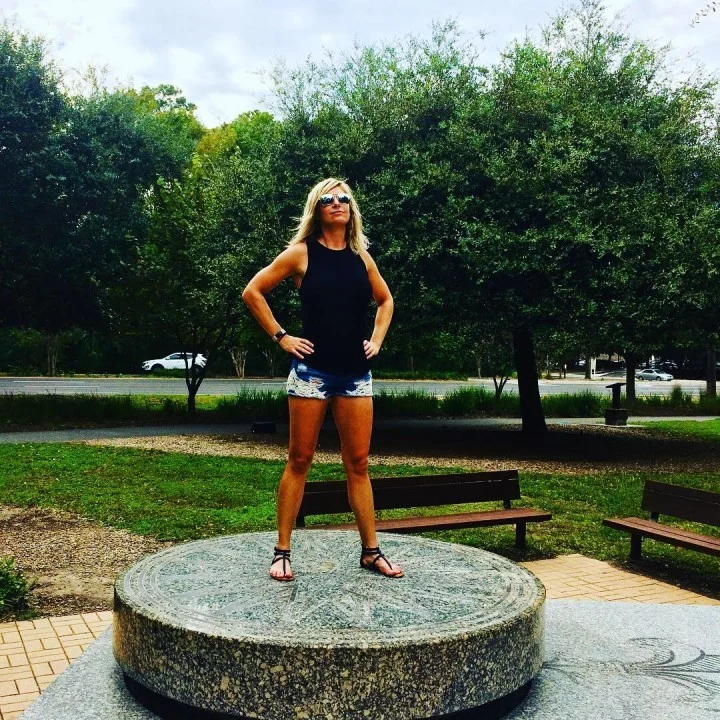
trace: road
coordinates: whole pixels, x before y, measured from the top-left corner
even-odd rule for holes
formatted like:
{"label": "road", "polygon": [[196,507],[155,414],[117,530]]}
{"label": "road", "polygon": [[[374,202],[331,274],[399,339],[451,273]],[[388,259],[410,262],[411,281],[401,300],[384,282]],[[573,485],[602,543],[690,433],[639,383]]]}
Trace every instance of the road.
{"label": "road", "polygon": [[[186,395],[186,387],[183,379],[169,378],[75,378],[5,377],[0,379],[0,393],[27,394],[41,394],[48,393],[68,395],[75,394],[118,395],[133,394]],[[483,387],[493,390],[492,379],[471,379],[467,381],[418,381],[374,380],[375,391],[398,392],[414,389],[442,396],[458,388]],[[204,380],[200,389],[200,395],[232,395],[243,389],[266,390],[279,390],[284,388],[284,379],[211,379]],[[588,381],[579,376],[569,377],[564,380],[539,381],[541,395],[564,393],[578,394],[586,391],[611,394],[604,386],[620,378],[608,377]],[[680,380],[672,382],[636,381],[637,395],[656,395],[667,394],[675,387],[679,386],[686,392],[696,395],[705,385],[704,381]],[[510,380],[504,392],[517,392],[517,382]]]}

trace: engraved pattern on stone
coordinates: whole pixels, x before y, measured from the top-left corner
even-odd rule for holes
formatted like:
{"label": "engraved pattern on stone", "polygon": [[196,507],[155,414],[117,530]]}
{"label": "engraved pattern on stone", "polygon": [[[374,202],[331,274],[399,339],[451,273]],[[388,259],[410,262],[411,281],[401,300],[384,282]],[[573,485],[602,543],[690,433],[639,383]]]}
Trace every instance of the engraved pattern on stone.
{"label": "engraved pattern on stone", "polygon": [[381,545],[389,557],[398,559],[405,568],[406,578],[392,581],[359,568],[359,543],[355,532],[296,531],[293,540],[293,566],[296,582],[280,584],[266,575],[275,535],[263,533],[217,538],[174,547],[142,560],[123,577],[122,593],[131,605],[151,616],[158,607],[170,623],[229,637],[242,637],[284,643],[291,628],[293,643],[334,646],[366,642],[373,646],[412,641],[426,637],[447,637],[508,620],[536,604],[543,591],[533,575],[504,558],[472,548],[422,538],[381,535]]}
{"label": "engraved pattern on stone", "polygon": [[[543,663],[543,670],[561,673],[573,681],[589,686],[594,676],[610,674],[630,678],[642,676],[668,682],[682,688],[685,692],[677,699],[690,703],[701,703],[720,701],[720,655],[707,653],[700,648],[674,642],[661,638],[630,638],[624,649],[633,651],[644,650],[649,653],[649,657],[636,660],[625,659],[607,660],[569,657],[551,659]],[[716,712],[720,713],[719,703]]]}

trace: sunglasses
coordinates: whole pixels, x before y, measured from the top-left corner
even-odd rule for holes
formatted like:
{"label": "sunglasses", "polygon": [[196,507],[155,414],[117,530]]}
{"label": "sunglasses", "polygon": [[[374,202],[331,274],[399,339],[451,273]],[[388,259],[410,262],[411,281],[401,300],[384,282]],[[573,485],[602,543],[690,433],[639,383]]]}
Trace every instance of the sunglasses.
{"label": "sunglasses", "polygon": [[319,200],[319,204],[323,206],[327,206],[332,205],[336,198],[340,204],[350,204],[350,195],[343,193],[338,194],[326,194],[320,195]]}

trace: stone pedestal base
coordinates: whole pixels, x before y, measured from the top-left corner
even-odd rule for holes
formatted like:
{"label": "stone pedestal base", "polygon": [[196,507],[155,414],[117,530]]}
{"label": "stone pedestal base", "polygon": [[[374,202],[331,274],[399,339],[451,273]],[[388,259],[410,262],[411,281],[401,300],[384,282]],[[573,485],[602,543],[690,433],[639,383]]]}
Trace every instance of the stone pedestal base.
{"label": "stone pedestal base", "polygon": [[303,530],[293,534],[293,583],[280,583],[269,578],[268,569],[276,534],[254,533],[195,542],[170,548],[141,561],[116,582],[114,653],[134,695],[164,717],[302,719],[414,720],[433,717],[464,718],[498,718],[522,701],[541,665],[545,592],[537,577],[506,559],[474,548],[417,537],[381,534],[378,540],[388,556],[402,564],[407,576],[394,580],[359,568],[360,543],[356,532]]}
{"label": "stone pedestal base", "polygon": [[627,409],[621,408],[615,409],[609,408],[605,410],[605,424],[613,426],[626,426],[629,414]]}

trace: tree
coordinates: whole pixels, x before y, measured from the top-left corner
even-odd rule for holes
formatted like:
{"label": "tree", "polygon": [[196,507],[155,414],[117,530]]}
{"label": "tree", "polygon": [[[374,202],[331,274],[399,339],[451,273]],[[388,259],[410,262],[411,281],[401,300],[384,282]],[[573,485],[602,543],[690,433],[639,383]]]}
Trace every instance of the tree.
{"label": "tree", "polygon": [[697,11],[690,24],[692,28],[699,23],[701,19],[709,15],[710,12],[715,13],[717,12],[717,0],[710,0],[712,1],[707,3],[707,4]]}
{"label": "tree", "polygon": [[513,333],[525,430],[544,430],[536,377],[533,335],[567,328],[580,340],[591,337],[607,346],[619,346],[631,367],[633,353],[676,337],[688,287],[687,226],[702,206],[698,168],[701,156],[708,151],[704,121],[711,106],[711,84],[685,83],[673,88],[663,79],[664,55],[606,25],[602,3],[586,0],[546,30],[543,45],[527,40],[514,46],[492,72],[488,96],[480,96],[469,114],[461,146],[474,196],[466,233],[468,266],[478,269],[478,284],[486,286],[492,310],[505,317]]}
{"label": "tree", "polygon": [[60,74],[48,60],[45,43],[39,38],[31,38],[6,23],[0,27],[0,198],[3,202],[0,217],[0,259],[3,269],[0,279],[0,325],[13,323],[14,297],[22,289],[28,267],[21,262],[24,249],[35,240],[42,231],[45,207],[54,204],[54,197],[46,191],[46,178],[52,153],[53,133],[65,109],[65,99],[60,90]]}
{"label": "tree", "polygon": [[[195,398],[207,371],[219,353],[232,351],[240,368],[248,343],[256,344],[260,335],[241,300],[242,290],[254,273],[279,252],[289,234],[289,223],[282,221],[277,211],[282,193],[277,189],[273,153],[279,125],[265,114],[257,114],[248,122],[256,131],[253,141],[217,152],[207,151],[196,154],[191,165],[179,180],[160,180],[147,199],[148,229],[137,241],[137,257],[132,268],[130,292],[123,294],[132,301],[124,310],[125,318],[172,340],[193,357],[186,370],[189,414],[195,413]],[[278,288],[273,303],[281,318],[291,301],[286,288]],[[207,366],[200,368],[193,360],[200,352],[208,358]],[[260,131],[252,122],[260,123]]]}
{"label": "tree", "polygon": [[59,334],[73,327],[98,328],[109,320],[105,290],[117,277],[129,255],[128,237],[137,234],[143,218],[139,205],[147,188],[161,175],[173,177],[187,161],[199,129],[190,106],[175,97],[168,87],[161,88],[162,102],[153,100],[154,91],[108,91],[97,87],[87,96],[66,96],[59,89],[59,79],[44,59],[45,48],[41,40],[32,40],[4,26],[0,35],[0,62],[3,68],[2,145],[8,151],[0,178],[3,194],[14,199],[0,221],[1,253],[8,269],[0,288],[5,324],[38,328],[46,335],[48,347],[48,374],[55,374]]}
{"label": "tree", "polygon": [[[208,369],[218,353],[232,347],[240,310],[238,300],[242,286],[238,271],[238,256],[230,244],[212,234],[214,185],[211,178],[188,171],[183,178],[172,180],[160,179],[147,198],[145,211],[149,220],[146,233],[137,246],[128,286],[114,296],[115,305],[123,315],[126,323],[135,325],[169,339],[191,356],[185,359],[185,376],[188,393],[188,411],[191,416],[196,412],[196,395]],[[200,353],[208,359],[203,367],[195,361]]]}

